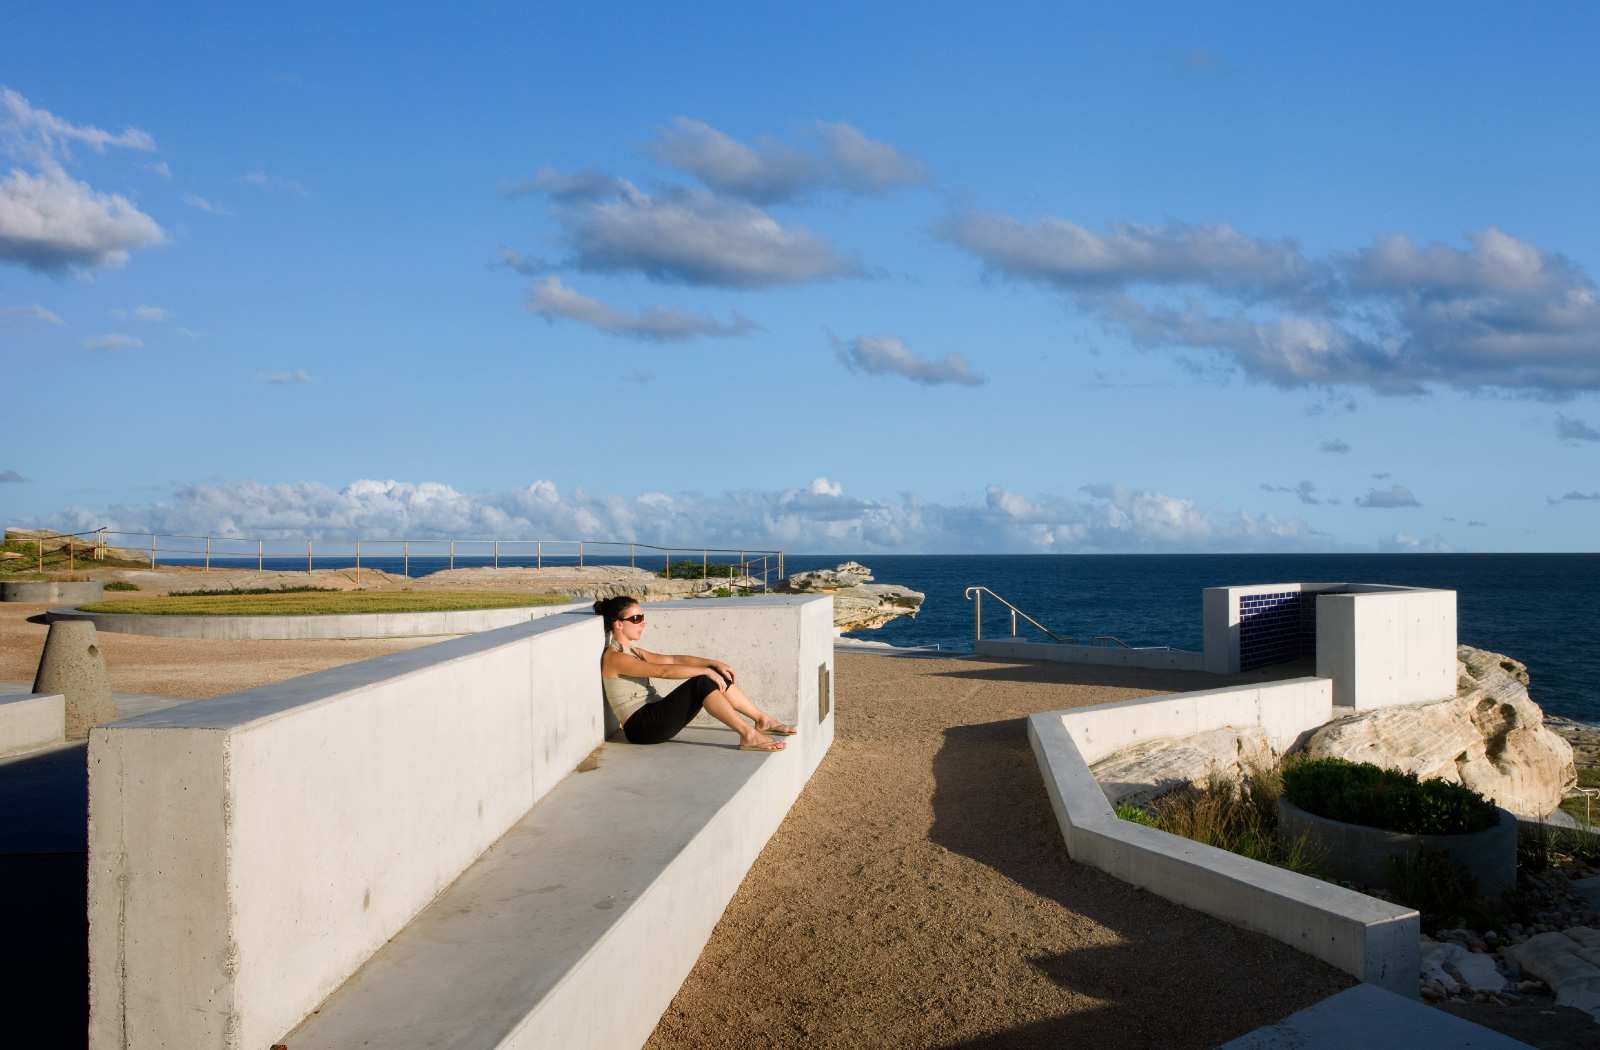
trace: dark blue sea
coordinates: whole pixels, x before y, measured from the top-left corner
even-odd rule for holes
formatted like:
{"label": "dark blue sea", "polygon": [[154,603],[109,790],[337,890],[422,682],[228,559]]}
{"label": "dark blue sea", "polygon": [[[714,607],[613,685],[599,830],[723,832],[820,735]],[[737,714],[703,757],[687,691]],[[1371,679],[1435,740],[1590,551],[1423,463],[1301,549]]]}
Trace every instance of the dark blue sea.
{"label": "dark blue sea", "polygon": [[[1549,713],[1600,725],[1600,554],[1083,555],[789,555],[785,568],[792,573],[857,560],[873,569],[876,582],[904,585],[927,595],[916,619],[899,618],[878,629],[853,635],[900,646],[937,645],[946,650],[971,651],[974,632],[973,603],[963,597],[967,586],[983,585],[1012,602],[1057,634],[1084,639],[1109,634],[1131,645],[1167,645],[1196,652],[1202,649],[1201,591],[1208,586],[1304,581],[1381,583],[1454,589],[1458,594],[1458,637],[1461,642],[1512,656],[1529,666],[1531,696]],[[363,557],[364,566],[421,577],[453,563],[432,553],[409,558]],[[985,603],[985,635],[1009,633],[1009,620],[999,604]],[[316,556],[316,568],[348,567],[354,561],[347,550]],[[266,568],[305,569],[305,557],[265,557]],[[456,567],[491,565],[490,557],[455,557]],[[576,564],[576,557],[545,555],[542,564]],[[533,565],[534,558],[501,557],[500,565]],[[1019,635],[1044,640],[1044,636],[1019,620]],[[255,559],[218,558],[213,562],[255,566]],[[198,562],[198,558],[167,556],[162,561]],[[617,559],[589,556],[591,565]]]}
{"label": "dark blue sea", "polygon": [[[1169,645],[1194,652],[1202,649],[1201,590],[1209,586],[1305,581],[1381,583],[1454,589],[1458,594],[1458,639],[1463,643],[1509,655],[1529,665],[1530,694],[1548,713],[1600,725],[1600,554],[1332,554],[1328,555],[1020,555],[854,556],[874,571],[875,582],[900,584],[927,594],[923,609],[914,620],[902,618],[854,636],[903,646],[937,644],[942,648],[970,651],[974,634],[973,603],[963,597],[966,586],[983,585],[1012,602],[1052,631],[1084,641],[1095,635],[1112,635],[1131,645]],[[790,573],[836,565],[850,556],[789,556],[786,567]],[[985,602],[985,636],[1009,634],[1009,621],[1002,606]],[[1019,635],[1046,639],[1019,619]]]}

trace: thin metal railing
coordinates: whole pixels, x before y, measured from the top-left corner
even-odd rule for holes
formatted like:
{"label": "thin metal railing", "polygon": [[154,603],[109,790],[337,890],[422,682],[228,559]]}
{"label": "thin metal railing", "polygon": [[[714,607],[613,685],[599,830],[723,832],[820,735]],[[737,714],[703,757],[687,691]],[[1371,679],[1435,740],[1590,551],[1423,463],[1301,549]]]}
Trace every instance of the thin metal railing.
{"label": "thin metal railing", "polygon": [[965,596],[968,600],[975,600],[975,622],[976,640],[981,640],[982,618],[982,597],[985,592],[1010,609],[1011,636],[1017,637],[1017,615],[1021,616],[1056,642],[1064,644],[1076,644],[1075,638],[1058,636],[1011,603],[988,588],[983,586],[966,587]]}
{"label": "thin metal railing", "polygon": [[[672,555],[689,556],[700,554],[702,579],[710,579],[711,554],[719,555],[716,565],[728,567],[730,584],[759,577],[764,591],[786,575],[784,551],[722,548],[674,548],[630,541],[558,540],[399,539],[291,540],[125,532],[104,527],[71,534],[28,538],[36,541],[38,570],[43,571],[45,548],[67,547],[69,565],[75,568],[75,556],[83,547],[72,540],[90,535],[95,538],[86,553],[93,560],[104,560],[114,546],[134,552],[152,568],[159,567],[161,554],[184,564],[196,559],[209,571],[217,560],[228,564],[256,560],[258,571],[264,570],[267,544],[275,547],[273,558],[297,558],[303,543],[307,572],[313,571],[317,544],[323,544],[323,559],[348,559],[353,546],[355,569],[361,567],[363,541],[367,546],[367,559],[382,558],[384,547],[393,552],[387,556],[402,561],[403,574],[409,576],[413,545],[441,552],[436,555],[418,553],[419,557],[441,557],[454,570],[458,543],[464,547],[461,557],[482,557],[498,569],[503,556],[529,558],[542,570],[544,560],[576,557],[578,567],[621,560],[625,548],[629,567],[638,569],[641,558],[663,557],[663,578],[673,579]],[[557,548],[556,554],[543,550],[547,545]],[[474,547],[483,554],[469,553]]]}

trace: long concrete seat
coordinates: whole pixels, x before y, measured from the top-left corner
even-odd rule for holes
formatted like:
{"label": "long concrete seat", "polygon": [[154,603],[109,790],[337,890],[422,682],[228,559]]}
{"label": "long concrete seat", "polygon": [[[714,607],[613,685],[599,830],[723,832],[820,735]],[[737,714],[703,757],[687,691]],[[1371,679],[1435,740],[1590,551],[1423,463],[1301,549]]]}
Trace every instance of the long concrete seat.
{"label": "long concrete seat", "polygon": [[690,969],[747,870],[786,813],[825,749],[832,722],[807,725],[781,754],[740,753],[730,730],[691,728],[667,744],[648,747],[609,742],[600,753],[598,769],[571,774],[284,1041],[293,1050],[344,1050],[371,1045],[392,1048],[638,1047],[646,1040]]}

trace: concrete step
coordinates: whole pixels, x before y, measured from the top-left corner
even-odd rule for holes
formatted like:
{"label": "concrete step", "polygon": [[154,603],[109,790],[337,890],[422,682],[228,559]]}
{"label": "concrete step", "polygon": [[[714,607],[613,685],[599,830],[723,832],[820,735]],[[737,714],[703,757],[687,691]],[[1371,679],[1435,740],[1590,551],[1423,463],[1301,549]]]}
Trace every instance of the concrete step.
{"label": "concrete step", "polygon": [[1265,1026],[1225,1044],[1217,1050],[1532,1050],[1526,1043],[1364,982],[1330,997],[1275,1024]]}
{"label": "concrete step", "polygon": [[690,728],[668,743],[647,747],[608,742],[599,753],[598,769],[570,774],[283,1041],[296,1050],[345,1050],[372,1045],[389,1048],[638,1047],[646,1040],[695,961],[747,870],[785,815],[828,745],[831,723],[789,740],[789,750],[773,755],[736,751],[737,737],[729,730]]}

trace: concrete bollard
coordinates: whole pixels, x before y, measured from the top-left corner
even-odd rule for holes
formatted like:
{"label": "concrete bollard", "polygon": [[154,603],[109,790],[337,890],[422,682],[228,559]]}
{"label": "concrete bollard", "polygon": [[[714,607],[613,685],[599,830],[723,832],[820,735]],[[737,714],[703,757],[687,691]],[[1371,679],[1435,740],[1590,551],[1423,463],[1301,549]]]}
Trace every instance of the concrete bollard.
{"label": "concrete bollard", "polygon": [[65,695],[65,738],[84,739],[92,726],[116,720],[118,716],[95,626],[88,620],[61,620],[51,624],[33,687],[33,693],[60,694]]}

